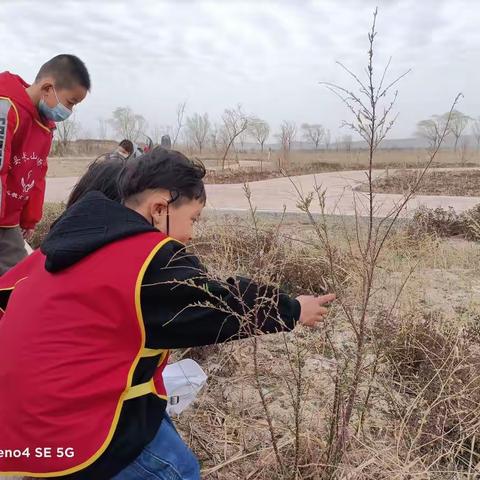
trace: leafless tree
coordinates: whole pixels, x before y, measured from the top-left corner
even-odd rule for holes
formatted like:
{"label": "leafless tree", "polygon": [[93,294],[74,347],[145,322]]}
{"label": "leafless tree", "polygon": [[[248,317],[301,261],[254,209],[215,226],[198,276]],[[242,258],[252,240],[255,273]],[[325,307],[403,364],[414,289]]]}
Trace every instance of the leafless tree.
{"label": "leafless tree", "polygon": [[341,150],[341,138],[339,137],[335,137],[334,146],[336,152],[337,150],[337,152]]}
{"label": "leafless tree", "polygon": [[199,151],[201,153],[206,141],[206,139],[211,127],[210,121],[206,112],[203,116],[196,113],[191,117],[187,117],[186,122],[186,126],[187,136],[189,139]]}
{"label": "leafless tree", "polygon": [[269,124],[265,121],[259,118],[252,118],[249,129],[252,136],[257,142],[261,148],[261,152],[265,151],[264,150],[264,145],[268,138],[270,134],[270,129]]}
{"label": "leafless tree", "polygon": [[348,134],[347,134],[343,136],[341,141],[343,149],[348,152],[350,152],[352,147],[352,136]]}
{"label": "leafless tree", "polygon": [[246,150],[246,144],[248,140],[249,136],[249,130],[248,128],[238,136],[238,139],[240,146],[239,152],[245,152]]}
{"label": "leafless tree", "polygon": [[154,144],[156,145],[160,144],[161,141],[162,131],[161,127],[157,124],[156,124],[152,126],[150,130],[150,135]]}
{"label": "leafless tree", "polygon": [[472,118],[457,110],[453,110],[442,115],[434,115],[429,119],[418,122],[417,127],[417,135],[427,140],[431,149],[435,149],[438,144],[442,133],[445,129],[445,125],[448,125],[447,135],[453,135],[454,139],[454,150],[457,150],[458,143],[461,136]]}
{"label": "leafless tree", "polygon": [[[453,110],[451,113],[449,126],[450,128],[450,132],[454,137],[454,150],[457,151],[458,142],[461,136],[471,120],[472,118],[457,110]],[[443,122],[447,122],[449,117],[449,111],[443,115]]]}
{"label": "leafless tree", "polygon": [[326,129],[324,135],[324,139],[325,149],[328,150],[329,150],[331,142],[331,133],[329,129]]}
{"label": "leafless tree", "polygon": [[237,105],[237,107],[232,109],[226,109],[222,116],[223,125],[222,134],[224,138],[224,142],[226,143],[224,153],[222,159],[222,169],[225,169],[225,162],[230,149],[239,135],[246,131],[250,123],[250,119],[242,110],[241,105]]}
{"label": "leafless tree", "polygon": [[77,138],[89,139],[93,139],[94,138],[92,135],[90,130],[88,129],[80,129],[77,135]]}
{"label": "leafless tree", "polygon": [[148,126],[146,120],[142,115],[136,114],[133,111],[130,107],[119,107],[112,113],[112,117],[109,121],[110,124],[114,129],[118,136],[136,142],[144,135]]}
{"label": "leafless tree", "polygon": [[469,140],[467,137],[463,137],[460,142],[459,154],[461,166],[465,166],[467,162],[468,158],[469,146]]}
{"label": "leafless tree", "polygon": [[297,131],[297,127],[295,123],[287,121],[283,121],[280,127],[280,132],[278,136],[281,142],[282,148],[285,152],[289,152],[291,149],[292,143],[295,139]]}
{"label": "leafless tree", "polygon": [[[430,119],[422,120],[417,123],[417,128],[416,135],[421,138],[425,139],[428,143],[431,150],[435,150],[440,140],[445,129],[445,120],[444,116],[434,115]],[[448,136],[449,131],[448,129],[447,134]]]}
{"label": "leafless tree", "polygon": [[303,131],[303,137],[309,142],[313,143],[315,150],[318,150],[320,144],[325,135],[325,131],[324,127],[320,124],[312,124],[304,123],[300,126]]}
{"label": "leafless tree", "polygon": [[209,143],[211,147],[214,152],[217,152],[220,146],[219,147],[220,137],[220,131],[221,127],[216,123],[211,126],[209,137]]}
{"label": "leafless tree", "polygon": [[184,119],[185,112],[186,108],[186,101],[182,102],[177,105],[176,114],[176,123],[174,128],[172,144],[172,148],[175,147],[181,131],[184,125],[183,119]]}
{"label": "leafless tree", "polygon": [[[369,45],[366,79],[337,62],[347,73],[358,89],[346,88],[333,83],[321,82],[338,96],[351,114],[351,120],[343,123],[365,141],[368,147],[368,169],[366,173],[368,185],[368,194],[365,200],[356,198],[355,233],[349,238],[350,248],[358,262],[355,268],[359,279],[358,290],[354,297],[359,299],[357,306],[339,299],[356,343],[353,352],[334,354],[337,361],[334,398],[328,437],[328,446],[323,463],[328,467],[323,478],[335,478],[336,467],[343,459],[353,436],[352,419],[355,411],[366,412],[371,398],[370,394],[362,397],[361,390],[362,378],[369,378],[370,386],[377,372],[377,362],[368,358],[367,345],[372,300],[376,292],[377,276],[382,266],[380,261],[385,246],[402,212],[415,193],[432,163],[448,131],[449,116],[439,137],[435,136],[432,143],[436,146],[411,189],[376,225],[374,220],[377,212],[373,180],[373,170],[377,149],[395,123],[396,115],[392,114],[397,96],[396,85],[406,75],[408,71],[390,81],[387,77],[390,61],[377,77],[374,65],[374,43],[377,35],[376,26],[377,8],[374,13],[372,26],[368,35]],[[326,222],[316,230],[330,258],[334,244]],[[324,215],[325,192],[320,190],[317,195]],[[368,216],[362,222],[358,208],[366,208]],[[398,295],[387,312],[391,315],[397,303]],[[358,419],[359,428],[364,422],[363,412]],[[307,213],[313,196],[304,204]],[[457,97],[450,111],[451,115],[459,97]],[[315,220],[310,213],[311,222],[315,225]]]}
{"label": "leafless tree", "polygon": [[69,145],[77,136],[80,132],[81,127],[79,122],[77,121],[75,117],[70,117],[70,118],[62,122],[57,123],[57,127],[55,131],[55,136],[57,141],[58,151],[59,155],[64,155],[67,153]]}
{"label": "leafless tree", "polygon": [[141,115],[136,115],[137,127],[137,136],[136,140],[139,141],[146,141],[144,140],[149,137],[147,137],[148,127],[148,123],[145,118]]}
{"label": "leafless tree", "polygon": [[98,118],[98,130],[97,128],[98,135],[98,139],[103,140],[107,139],[108,131],[108,121],[103,118]]}
{"label": "leafless tree", "polygon": [[478,117],[472,121],[472,135],[474,136],[476,143],[476,149],[479,150],[480,146],[480,117]]}

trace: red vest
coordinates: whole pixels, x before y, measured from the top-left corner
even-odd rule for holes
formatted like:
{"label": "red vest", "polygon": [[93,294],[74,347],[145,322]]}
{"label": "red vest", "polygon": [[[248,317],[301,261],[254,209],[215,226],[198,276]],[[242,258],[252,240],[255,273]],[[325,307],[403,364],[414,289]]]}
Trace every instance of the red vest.
{"label": "red vest", "polygon": [[23,228],[33,228],[42,218],[47,167],[47,157],[50,151],[55,123],[42,119],[37,108],[25,91],[29,85],[18,76],[4,71],[0,76],[0,227],[10,227],[19,225]]}
{"label": "red vest", "polygon": [[[0,472],[41,477],[64,475],[82,470],[91,464],[105,451],[115,431],[123,403],[133,398],[150,393],[166,398],[162,372],[168,358],[168,351],[145,348],[146,338],[140,303],[141,282],[152,257],[170,239],[159,233],[144,233],[114,242],[89,255],[71,267],[53,274],[44,269],[44,255],[38,254],[33,259],[36,265],[29,265],[28,276],[16,284],[0,324],[0,451],[4,452],[0,460]],[[140,358],[159,355],[159,365],[153,378],[147,383],[132,385],[133,374]]]}

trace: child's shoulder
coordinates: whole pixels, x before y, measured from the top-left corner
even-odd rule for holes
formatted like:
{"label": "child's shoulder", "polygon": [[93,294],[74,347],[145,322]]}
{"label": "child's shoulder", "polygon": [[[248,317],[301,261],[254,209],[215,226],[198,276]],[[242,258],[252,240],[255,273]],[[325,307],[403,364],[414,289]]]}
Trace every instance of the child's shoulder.
{"label": "child's shoulder", "polygon": [[195,256],[188,252],[186,246],[180,242],[168,236],[162,243],[161,247],[157,250],[155,254],[153,259],[159,262],[169,262],[174,259],[183,260],[190,257]]}
{"label": "child's shoulder", "polygon": [[146,272],[147,276],[152,273],[167,269],[178,271],[180,269],[194,269],[199,271],[205,271],[198,257],[193,253],[189,251],[185,245],[173,239],[169,238],[155,253],[150,262]]}

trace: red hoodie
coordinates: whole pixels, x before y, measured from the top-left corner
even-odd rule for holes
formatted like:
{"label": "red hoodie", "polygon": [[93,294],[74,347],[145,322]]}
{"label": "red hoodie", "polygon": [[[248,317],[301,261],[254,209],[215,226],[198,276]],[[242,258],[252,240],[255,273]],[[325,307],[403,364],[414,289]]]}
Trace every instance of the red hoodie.
{"label": "red hoodie", "polygon": [[34,228],[42,216],[45,188],[45,178],[47,170],[47,157],[50,151],[55,123],[41,118],[37,108],[25,90],[29,85],[18,76],[4,71],[0,76],[0,228],[19,226],[28,229]]}

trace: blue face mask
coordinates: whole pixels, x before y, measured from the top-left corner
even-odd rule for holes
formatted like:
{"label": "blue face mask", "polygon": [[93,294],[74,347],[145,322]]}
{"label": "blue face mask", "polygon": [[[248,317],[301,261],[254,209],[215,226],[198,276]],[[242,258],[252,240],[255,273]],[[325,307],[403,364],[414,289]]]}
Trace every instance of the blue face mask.
{"label": "blue face mask", "polygon": [[53,86],[53,90],[58,103],[54,108],[48,106],[43,99],[40,100],[39,105],[39,110],[43,116],[49,120],[56,122],[61,122],[67,119],[73,112],[63,105],[59,100],[54,87]]}

